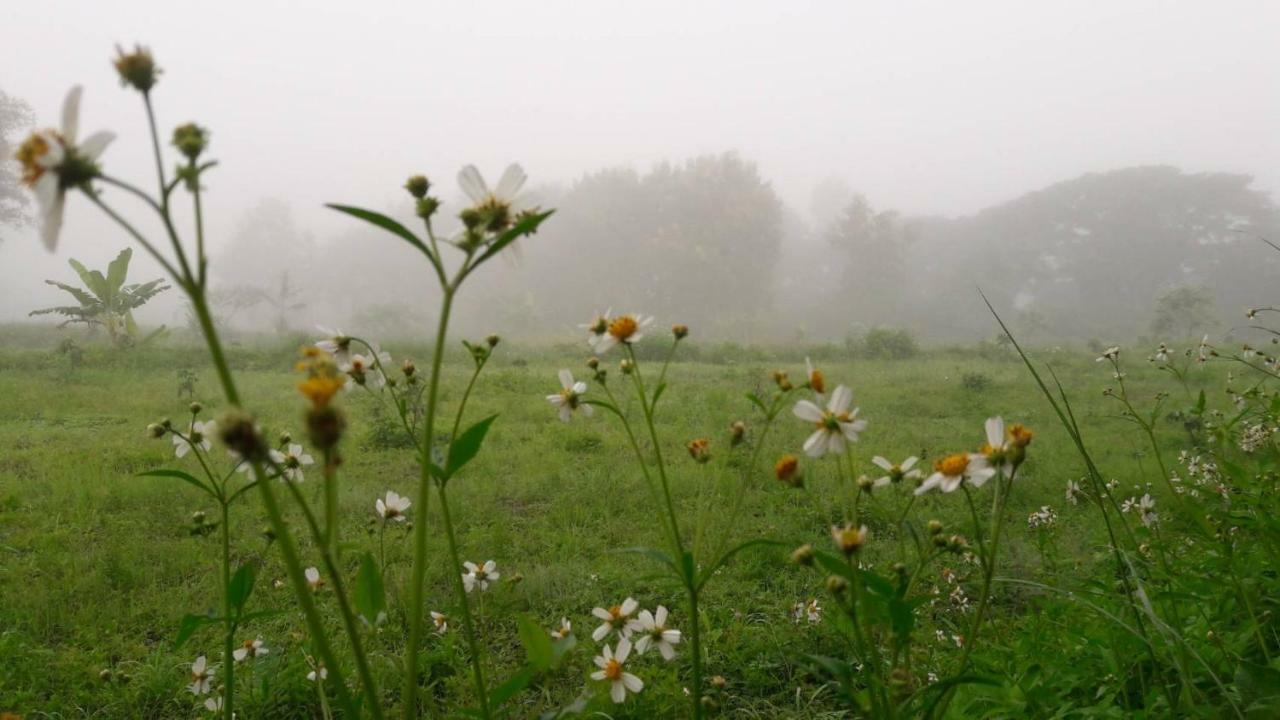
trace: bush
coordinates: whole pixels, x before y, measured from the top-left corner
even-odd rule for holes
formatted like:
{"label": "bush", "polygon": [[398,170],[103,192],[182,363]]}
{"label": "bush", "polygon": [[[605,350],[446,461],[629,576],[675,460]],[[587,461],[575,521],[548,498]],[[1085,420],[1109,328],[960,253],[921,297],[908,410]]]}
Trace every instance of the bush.
{"label": "bush", "polygon": [[862,351],[866,358],[899,360],[912,358],[919,354],[920,350],[918,343],[910,331],[904,329],[882,328],[876,328],[869,331],[862,340]]}
{"label": "bush", "polygon": [[990,377],[984,373],[980,372],[964,372],[961,378],[961,384],[964,389],[977,393],[984,391],[989,388],[992,382]]}

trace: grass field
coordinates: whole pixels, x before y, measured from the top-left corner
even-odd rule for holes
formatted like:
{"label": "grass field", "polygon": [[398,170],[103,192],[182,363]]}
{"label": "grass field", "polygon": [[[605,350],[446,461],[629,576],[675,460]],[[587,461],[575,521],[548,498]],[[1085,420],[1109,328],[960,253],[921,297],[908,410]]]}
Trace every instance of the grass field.
{"label": "grass field", "polygon": [[[217,609],[218,535],[192,535],[192,512],[217,510],[184,483],[137,474],[160,467],[186,467],[168,439],[150,440],[143,428],[165,416],[184,424],[189,400],[179,396],[178,370],[191,368],[204,417],[217,417],[221,396],[199,346],[116,352],[92,347],[78,367],[51,350],[57,338],[36,335],[0,354],[0,710],[33,718],[175,718],[204,712],[184,689],[192,657],[221,650],[217,626],[200,629],[179,649],[173,645],[183,615]],[[592,609],[633,596],[645,607],[666,604],[677,627],[686,622],[680,592],[648,559],[618,549],[661,543],[659,519],[619,425],[601,414],[562,425],[543,397],[558,390],[557,368],[582,368],[585,347],[501,347],[476,390],[468,416],[500,413],[481,456],[450,486],[463,557],[496,560],[503,579],[480,603],[480,627],[495,678],[515,668],[522,654],[510,613],[524,611],[550,629],[566,616],[581,638],[573,658],[518,697],[511,715],[522,718],[566,703],[590,683]],[[810,428],[785,412],[767,443],[739,524],[725,528],[725,514],[749,454],[728,444],[732,420],[759,421],[743,394],[770,386],[775,367],[803,378],[803,350],[720,348],[672,366],[658,424],[665,455],[678,458],[672,487],[698,551],[722,537],[777,539],[781,547],[744,552],[718,573],[703,604],[708,673],[726,679],[717,704],[728,717],[841,717],[844,712],[809,656],[848,653],[838,635],[792,617],[793,604],[814,598],[827,603],[822,576],[788,562],[789,549],[806,542],[823,547],[853,498],[826,461],[807,462],[804,490],[774,482],[770,469],[779,454],[798,451]],[[1078,454],[1015,353],[939,348],[907,361],[847,360],[832,348],[819,357],[829,383],[847,383],[870,426],[853,450],[857,471],[877,475],[870,456],[934,458],[981,442],[983,419],[995,414],[1034,428],[1036,436],[1010,499],[1011,520],[998,574],[1058,587],[1065,575],[1106,577],[1106,541],[1096,515],[1065,503],[1064,487],[1084,472]],[[1008,683],[964,690],[956,707],[1023,708],[1027,716],[1046,716],[1077,706],[1119,707],[1102,677],[1115,661],[1097,637],[1107,624],[1041,588],[997,585],[991,624],[973,666]],[[361,551],[385,549],[391,618],[370,638],[375,672],[394,699],[411,549],[403,525],[379,532],[373,501],[390,489],[411,496],[419,475],[413,455],[374,397],[360,391],[339,400],[349,416],[340,489],[344,559],[354,573]],[[255,662],[239,703],[247,717],[315,717],[320,711],[314,684],[307,681],[306,632],[290,590],[271,587],[285,572],[262,532],[266,522],[254,494],[230,518],[235,560],[263,563],[251,609],[280,611],[249,624],[244,634],[263,638],[271,654]],[[1075,412],[1102,472],[1121,481],[1119,493],[1160,480],[1149,451],[1102,393],[1110,372],[1084,348],[1038,352],[1073,394]],[[298,343],[236,348],[231,359],[250,404],[270,433],[304,434],[293,363]],[[938,593],[916,635],[923,638],[919,672],[944,674],[955,662],[967,612],[962,595],[975,596],[972,565],[952,556],[924,578]],[[645,693],[609,712],[614,717],[669,717],[684,712],[682,665],[644,657]],[[864,559],[884,569],[903,556],[892,525],[910,493],[893,486],[862,500],[872,539]],[[465,700],[471,692],[461,636],[454,632],[430,638],[426,664],[436,697]],[[968,514],[956,497],[933,494],[916,501],[909,516],[918,526],[934,518],[961,532]],[[452,613],[451,581],[441,541],[433,536],[427,607]],[[1143,360],[1131,362],[1130,394],[1147,398],[1170,384]],[[461,355],[449,359],[443,398],[447,412],[457,401],[471,364]],[[1045,504],[1060,516],[1046,546],[1024,518]],[[1158,430],[1169,462],[1187,442],[1180,425],[1164,422]],[[704,466],[687,459],[683,444],[699,435],[711,438],[713,460]],[[1222,392],[1220,373],[1193,374],[1191,391]],[[392,344],[393,357],[426,358],[425,348]],[[415,522],[439,523],[435,505],[408,512]],[[314,472],[302,486],[314,499],[321,486]],[[1050,674],[1035,669],[1066,657],[1074,659]]]}

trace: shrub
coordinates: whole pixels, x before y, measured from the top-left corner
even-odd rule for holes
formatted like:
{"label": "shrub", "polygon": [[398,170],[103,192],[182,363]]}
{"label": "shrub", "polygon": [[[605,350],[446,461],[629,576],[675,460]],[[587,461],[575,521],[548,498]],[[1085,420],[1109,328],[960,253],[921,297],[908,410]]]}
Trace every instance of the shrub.
{"label": "shrub", "polygon": [[920,351],[918,343],[910,331],[904,329],[884,328],[876,328],[869,331],[862,340],[862,352],[867,358],[880,359],[900,360],[915,357]]}

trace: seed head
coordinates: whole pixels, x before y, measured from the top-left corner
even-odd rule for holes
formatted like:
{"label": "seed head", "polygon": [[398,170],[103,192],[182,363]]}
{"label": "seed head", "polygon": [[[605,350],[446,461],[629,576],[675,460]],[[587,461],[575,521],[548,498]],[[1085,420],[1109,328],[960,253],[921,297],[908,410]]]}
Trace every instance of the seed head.
{"label": "seed head", "polygon": [[814,561],[814,551],[811,544],[804,544],[794,550],[791,554],[791,560],[797,564],[804,566],[812,566]]}
{"label": "seed head", "polygon": [[161,70],[157,67],[149,50],[141,45],[135,45],[134,51],[126,53],[122,47],[117,46],[117,56],[113,63],[120,77],[122,85],[131,86],[143,93],[148,93],[155,85]]}
{"label": "seed head", "polygon": [[681,340],[688,336],[689,332],[688,326],[683,324],[677,324],[672,327],[672,332],[676,340]]}
{"label": "seed head", "polygon": [[426,177],[422,175],[414,175],[407,180],[404,187],[413,197],[420,200],[425,197],[430,188],[430,183]]}
{"label": "seed head", "polygon": [[193,415],[199,414],[203,408],[202,404],[198,402],[192,402],[189,407],[190,411]]}
{"label": "seed head", "polygon": [[171,140],[173,146],[190,161],[193,162],[207,149],[209,134],[207,130],[193,123],[186,123],[175,128]]}
{"label": "seed head", "polygon": [[267,447],[252,415],[240,408],[234,407],[224,413],[217,424],[223,442],[243,458],[250,461],[265,458]]}
{"label": "seed head", "polygon": [[417,200],[415,207],[415,214],[419,217],[425,220],[431,218],[439,208],[439,200],[433,197],[424,197]]}

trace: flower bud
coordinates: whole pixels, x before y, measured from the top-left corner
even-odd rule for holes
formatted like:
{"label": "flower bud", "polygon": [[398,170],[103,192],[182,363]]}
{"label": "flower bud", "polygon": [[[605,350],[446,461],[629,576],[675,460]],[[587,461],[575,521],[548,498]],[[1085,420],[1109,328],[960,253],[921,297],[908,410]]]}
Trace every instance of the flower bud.
{"label": "flower bud", "polygon": [[424,197],[417,200],[415,207],[415,214],[419,217],[425,220],[431,218],[439,208],[439,201],[433,197]]}
{"label": "flower bud", "polygon": [[730,433],[731,447],[735,447],[742,443],[745,438],[746,426],[743,421],[739,420],[733,422],[730,427]]}
{"label": "flower bud", "polygon": [[714,675],[709,682],[712,687],[718,690],[723,690],[727,685],[727,681],[725,677],[721,675]]}
{"label": "flower bud", "polygon": [[634,368],[634,363],[629,359],[623,359],[620,364],[620,371],[625,375],[630,375]]}
{"label": "flower bud", "polygon": [[710,459],[709,440],[706,438],[698,438],[688,442],[686,447],[691,457],[699,464],[706,464]]}
{"label": "flower bud", "polygon": [[459,218],[468,230],[474,230],[481,222],[483,218],[479,212],[473,208],[468,208],[459,213]]}
{"label": "flower bud", "polygon": [[497,334],[492,334],[487,336],[485,340],[489,347],[492,348],[496,347],[500,343],[500,338]]}
{"label": "flower bud", "polygon": [[858,553],[865,544],[868,537],[868,531],[865,525],[857,526],[849,523],[842,526],[832,526],[831,531],[832,538],[841,551],[848,557]]}
{"label": "flower bud", "polygon": [[345,428],[345,421],[340,412],[336,408],[328,405],[311,408],[306,415],[306,421],[310,440],[312,445],[321,450],[331,449],[337,445]]}
{"label": "flower bud", "polygon": [[187,123],[174,128],[171,143],[184,157],[193,162],[202,154],[207,147],[209,134],[207,130],[193,123]]}
{"label": "flower bud", "polygon": [[117,57],[113,62],[121,81],[122,85],[131,86],[143,93],[149,92],[155,85],[161,70],[155,65],[154,60],[148,49],[140,45],[135,45],[134,52],[126,53],[123,48],[117,45]]}
{"label": "flower bud", "polygon": [[266,446],[252,415],[240,408],[234,407],[224,413],[217,424],[223,443],[247,461],[260,460],[266,456]]}
{"label": "flower bud", "polygon": [[871,478],[864,474],[859,476],[856,482],[858,487],[865,492],[870,492],[874,486],[874,482]]}
{"label": "flower bud", "polygon": [[786,391],[790,391],[793,387],[786,373],[779,370],[773,372],[773,378],[778,387],[785,392]]}
{"label": "flower bud", "polygon": [[413,197],[420,200],[423,199],[430,188],[430,183],[426,177],[422,175],[416,175],[409,178],[406,182],[404,187]]}
{"label": "flower bud", "polygon": [[791,554],[791,560],[797,564],[804,566],[812,566],[814,559],[814,551],[811,544],[804,544],[794,550]]}
{"label": "flower bud", "polygon": [[681,340],[688,336],[689,330],[688,326],[683,324],[677,324],[672,327],[672,332],[676,340]]}
{"label": "flower bud", "polygon": [[942,532],[944,526],[938,519],[933,519],[928,522],[928,531],[930,535],[935,536]]}
{"label": "flower bud", "polygon": [[957,534],[950,537],[948,543],[948,547],[952,552],[959,553],[967,549],[968,545],[967,540],[962,536]]}
{"label": "flower bud", "polygon": [[402,372],[407,377],[413,377],[416,371],[416,366],[412,360],[406,359],[402,365]]}
{"label": "flower bud", "polygon": [[149,437],[158,439],[162,437],[166,432],[164,427],[159,424],[154,423],[147,425],[147,432]]}
{"label": "flower bud", "polygon": [[836,575],[830,575],[826,581],[826,589],[833,595],[839,596],[844,593],[848,585],[845,579]]}
{"label": "flower bud", "polygon": [[103,682],[110,682],[112,678],[112,670],[105,668],[100,671],[98,675],[99,679]]}
{"label": "flower bud", "polygon": [[788,454],[784,454],[776,463],[774,469],[775,478],[779,481],[792,487],[798,488],[803,486],[803,478],[798,465],[798,460],[795,456]]}
{"label": "flower bud", "polygon": [[192,513],[191,520],[193,525],[203,525],[206,520],[206,514],[203,510],[198,510]]}
{"label": "flower bud", "polygon": [[524,581],[524,577],[522,573],[517,572],[509,576],[507,580],[509,584],[515,585],[520,583]]}
{"label": "flower bud", "polygon": [[279,445],[286,445],[292,442],[293,438],[290,432],[284,431],[279,434],[278,441]]}
{"label": "flower bud", "polygon": [[161,419],[160,423],[161,427],[167,430],[171,429],[172,425],[171,420],[167,417]]}
{"label": "flower bud", "polygon": [[190,411],[193,415],[198,414],[202,411],[203,407],[201,403],[197,402],[192,402],[189,407]]}
{"label": "flower bud", "polygon": [[599,359],[593,356],[588,359],[586,363],[588,368],[594,370],[598,369],[599,365]]}

